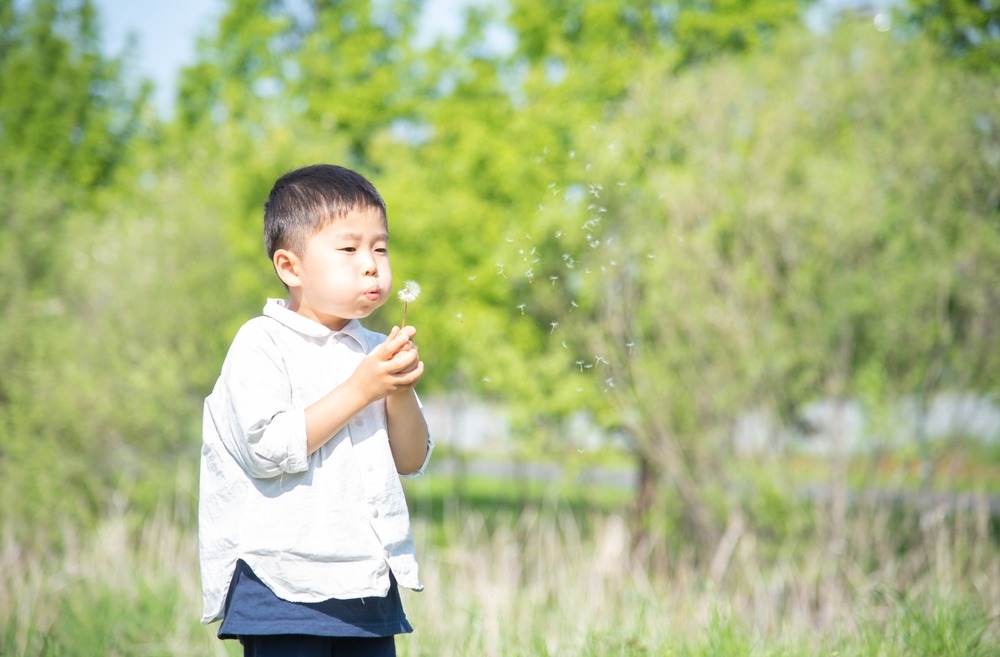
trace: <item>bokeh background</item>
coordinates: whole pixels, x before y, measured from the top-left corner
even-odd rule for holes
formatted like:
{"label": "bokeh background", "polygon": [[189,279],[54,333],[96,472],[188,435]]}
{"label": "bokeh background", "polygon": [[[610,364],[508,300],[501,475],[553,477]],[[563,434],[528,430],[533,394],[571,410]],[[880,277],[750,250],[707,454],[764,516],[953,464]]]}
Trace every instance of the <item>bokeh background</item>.
{"label": "bokeh background", "polygon": [[[236,655],[239,647],[201,626],[196,527],[201,408],[236,329],[282,291],[262,250],[262,205],[273,180],[291,168],[323,160],[353,167],[372,179],[388,201],[395,279],[419,281],[424,293],[408,310],[428,371],[419,388],[438,447],[428,476],[406,483],[427,589],[403,599],[417,633],[397,640],[401,655],[994,655],[1000,653],[1000,4],[996,0],[865,3],[794,0],[493,0],[486,2],[399,0],[227,0],[152,6],[87,0],[0,1],[0,655]],[[398,323],[402,309],[393,299],[368,321],[378,331]]]}

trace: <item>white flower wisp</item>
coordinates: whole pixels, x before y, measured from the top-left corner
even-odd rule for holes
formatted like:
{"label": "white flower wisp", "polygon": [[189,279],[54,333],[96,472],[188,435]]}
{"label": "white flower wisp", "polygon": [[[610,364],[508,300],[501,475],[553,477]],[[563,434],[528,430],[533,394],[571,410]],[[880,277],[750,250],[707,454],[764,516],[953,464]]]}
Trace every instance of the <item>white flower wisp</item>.
{"label": "white flower wisp", "polygon": [[407,305],[418,297],[421,291],[420,285],[416,281],[410,280],[405,283],[403,288],[398,293],[398,298],[403,304],[403,315],[401,327],[406,325],[406,317]]}

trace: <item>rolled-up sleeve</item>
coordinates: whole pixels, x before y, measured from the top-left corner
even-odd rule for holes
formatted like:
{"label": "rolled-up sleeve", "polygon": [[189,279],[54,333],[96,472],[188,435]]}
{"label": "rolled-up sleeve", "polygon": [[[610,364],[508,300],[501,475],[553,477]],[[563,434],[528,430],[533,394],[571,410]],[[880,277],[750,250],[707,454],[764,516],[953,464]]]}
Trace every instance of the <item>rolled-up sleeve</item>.
{"label": "rolled-up sleeve", "polygon": [[434,443],[433,438],[429,436],[427,442],[427,449],[424,460],[419,468],[414,472],[406,474],[401,474],[400,476],[405,479],[412,479],[420,476],[424,474],[431,459],[431,455],[434,448]]}
{"label": "rolled-up sleeve", "polygon": [[266,478],[308,470],[308,456],[304,408],[294,408],[287,373],[283,372],[284,364],[269,353],[260,342],[268,340],[268,335],[247,331],[239,334],[234,342],[215,391],[216,402],[226,407],[227,428],[220,432],[220,439],[242,468],[252,477]]}

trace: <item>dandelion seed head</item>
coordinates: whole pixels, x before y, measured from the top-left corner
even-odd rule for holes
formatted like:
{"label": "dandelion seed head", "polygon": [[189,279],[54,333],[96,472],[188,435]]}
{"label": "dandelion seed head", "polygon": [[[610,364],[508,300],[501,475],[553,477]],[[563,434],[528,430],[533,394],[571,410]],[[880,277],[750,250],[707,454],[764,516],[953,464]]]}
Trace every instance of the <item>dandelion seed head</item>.
{"label": "dandelion seed head", "polygon": [[421,287],[416,281],[410,280],[405,283],[403,288],[398,293],[398,299],[404,303],[410,303],[416,300],[416,298],[421,294]]}

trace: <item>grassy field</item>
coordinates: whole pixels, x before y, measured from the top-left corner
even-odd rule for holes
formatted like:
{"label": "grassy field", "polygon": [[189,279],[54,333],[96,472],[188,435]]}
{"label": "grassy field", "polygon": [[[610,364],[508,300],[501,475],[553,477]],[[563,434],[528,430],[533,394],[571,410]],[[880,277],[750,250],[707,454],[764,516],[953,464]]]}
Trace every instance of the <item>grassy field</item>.
{"label": "grassy field", "polygon": [[[777,534],[753,516],[735,514],[719,544],[698,554],[679,537],[664,533],[637,552],[630,548],[627,515],[615,495],[583,490],[579,496],[520,487],[518,496],[501,494],[496,482],[428,477],[408,485],[426,591],[404,593],[404,606],[417,631],[396,641],[402,656],[753,656],[825,655],[833,657],[992,656],[1000,654],[1000,539],[983,500],[969,496],[965,504],[906,511],[882,501],[856,504],[838,540],[831,543],[822,505],[810,503],[789,511],[793,528]],[[30,549],[9,530],[0,543],[0,656],[100,656],[239,655],[238,643],[215,640],[215,627],[201,627],[196,537],[189,511],[169,509],[138,525],[125,513],[111,513],[87,534],[66,527],[58,547]]]}

